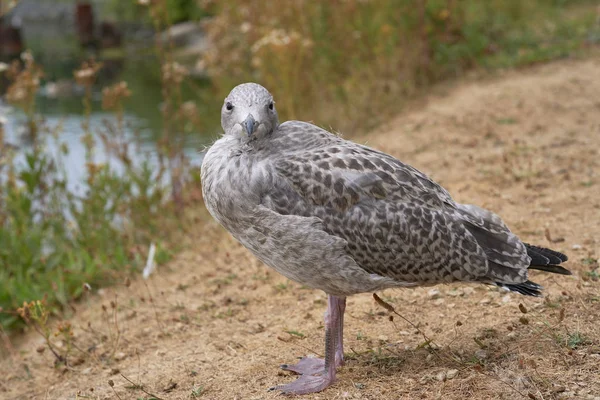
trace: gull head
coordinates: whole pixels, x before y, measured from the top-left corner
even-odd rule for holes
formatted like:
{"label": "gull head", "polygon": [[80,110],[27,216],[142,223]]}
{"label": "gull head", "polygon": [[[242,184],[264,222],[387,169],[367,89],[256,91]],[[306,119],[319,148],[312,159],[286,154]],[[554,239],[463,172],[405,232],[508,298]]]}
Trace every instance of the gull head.
{"label": "gull head", "polygon": [[244,83],[233,88],[229,95],[225,98],[221,113],[221,124],[225,134],[243,138],[258,138],[266,136],[274,130],[278,124],[278,117],[273,98],[269,91],[259,84],[253,83]]}

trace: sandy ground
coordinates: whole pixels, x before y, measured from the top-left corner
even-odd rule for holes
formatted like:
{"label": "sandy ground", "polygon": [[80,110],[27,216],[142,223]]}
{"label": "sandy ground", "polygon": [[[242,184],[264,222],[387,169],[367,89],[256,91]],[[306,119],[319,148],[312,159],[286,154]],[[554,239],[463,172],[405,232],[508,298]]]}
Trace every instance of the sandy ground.
{"label": "sandy ground", "polygon": [[[447,188],[458,201],[477,204],[497,212],[525,240],[569,253],[572,278],[533,272],[531,278],[546,287],[546,298],[539,299],[504,293],[486,286],[460,285],[386,291],[378,294],[415,326],[379,307],[369,293],[348,299],[345,336],[347,365],[339,370],[337,383],[322,393],[304,396],[308,399],[563,399],[600,399],[600,283],[597,279],[600,253],[600,58],[581,61],[563,61],[481,80],[471,79],[443,88],[411,105],[407,111],[374,133],[354,139],[390,153],[428,173]],[[141,280],[98,291],[77,304],[69,320],[74,326],[74,348],[70,354],[71,367],[55,367],[50,351],[38,352],[44,341],[33,332],[14,339],[11,348],[3,350],[0,365],[0,399],[193,399],[271,399],[279,396],[266,388],[295,379],[277,367],[306,354],[320,354],[323,350],[325,295],[287,280],[262,265],[212,221],[198,203],[197,224],[187,236],[186,249],[145,283]],[[428,347],[422,333],[433,341]]]}

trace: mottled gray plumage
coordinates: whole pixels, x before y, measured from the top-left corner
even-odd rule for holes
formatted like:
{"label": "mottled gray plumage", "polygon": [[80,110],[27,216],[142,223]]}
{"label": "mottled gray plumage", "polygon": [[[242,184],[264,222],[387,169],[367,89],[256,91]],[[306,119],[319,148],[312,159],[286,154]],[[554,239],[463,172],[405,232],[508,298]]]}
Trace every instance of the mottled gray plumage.
{"label": "mottled gray plumage", "polygon": [[[292,121],[278,125],[275,119],[273,132],[248,137],[241,129],[233,135],[226,135],[215,143],[206,154],[202,168],[205,200],[210,211],[234,236],[262,260],[289,278],[336,295],[342,296],[400,286],[410,286],[460,280],[516,284],[525,282],[530,261],[526,247],[495,214],[472,205],[455,203],[448,192],[419,171],[386,154],[343,139],[309,123]],[[263,87],[253,84],[240,86],[227,101],[249,98],[248,108],[261,102],[269,105],[270,95]]]}
{"label": "mottled gray plumage", "polygon": [[[291,120],[279,125],[271,94],[261,86],[249,83],[236,87],[225,100],[222,112],[222,124],[226,134],[208,150],[202,165],[203,194],[208,210],[233,236],[264,262],[288,278],[338,297],[396,287],[406,287],[456,281],[473,281],[498,284],[509,289],[536,295],[540,287],[526,280],[533,255],[549,266],[551,259],[520,241],[495,214],[476,206],[456,203],[447,191],[416,169],[382,152],[345,140],[310,123]],[[561,253],[554,253],[561,262],[567,259]]]}

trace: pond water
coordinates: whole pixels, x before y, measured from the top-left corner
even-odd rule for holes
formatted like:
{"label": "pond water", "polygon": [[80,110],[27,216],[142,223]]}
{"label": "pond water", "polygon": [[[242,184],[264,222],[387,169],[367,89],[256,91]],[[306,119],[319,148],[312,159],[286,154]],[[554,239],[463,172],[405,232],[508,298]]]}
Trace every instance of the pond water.
{"label": "pond water", "polygon": [[[157,166],[157,142],[162,133],[162,120],[160,109],[162,98],[158,63],[153,57],[133,60],[120,60],[116,62],[107,62],[101,71],[93,94],[92,111],[90,118],[90,130],[95,136],[96,147],[93,160],[102,163],[108,163],[119,171],[120,164],[104,153],[98,133],[106,129],[107,121],[115,122],[115,116],[101,110],[101,88],[119,81],[126,81],[132,93],[131,97],[125,100],[125,136],[130,141],[138,140],[140,152],[132,150],[130,154],[135,163],[146,161]],[[47,148],[50,153],[62,158],[62,164],[65,169],[70,188],[76,189],[77,182],[83,182],[85,171],[85,153],[82,141],[84,116],[82,89],[74,84],[72,68],[76,67],[76,63],[70,63],[62,67],[53,65],[46,69],[46,75],[36,100],[36,109],[47,128],[52,131],[59,127],[57,139],[49,138],[47,142]],[[220,105],[223,99],[215,99],[211,96],[208,81],[187,79],[182,95],[185,100],[193,101],[198,107],[201,122],[200,131],[187,133],[184,138],[184,151],[191,165],[200,166],[204,148],[220,135]],[[16,148],[17,160],[23,160],[24,153],[30,147],[25,134],[25,115],[19,109],[9,106],[0,99],[0,120],[3,124],[5,143]],[[60,150],[65,144],[70,151],[63,155]],[[60,89],[57,95],[57,85]]]}

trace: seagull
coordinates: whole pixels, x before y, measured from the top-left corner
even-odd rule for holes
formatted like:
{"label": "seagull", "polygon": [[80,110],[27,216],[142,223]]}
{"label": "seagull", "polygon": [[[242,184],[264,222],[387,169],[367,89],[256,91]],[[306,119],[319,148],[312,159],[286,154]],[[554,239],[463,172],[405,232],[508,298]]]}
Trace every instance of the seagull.
{"label": "seagull", "polygon": [[300,375],[297,380],[270,389],[298,395],[322,391],[335,381],[336,369],[344,364],[343,339],[344,314],[347,296],[391,288],[404,288],[462,281],[493,285],[528,296],[541,296],[542,286],[528,280],[528,271],[532,269],[565,275],[572,274],[560,265],[568,259],[562,253],[522,242],[496,214],[477,206],[455,202],[447,191],[423,173],[388,154],[344,139],[310,123],[298,121],[279,122],[274,100],[268,90],[256,83],[245,83],[235,87],[225,99],[221,111],[221,123],[225,134],[211,146],[203,159],[201,177],[204,201],[209,212],[232,236],[263,262],[291,280],[325,292],[328,298],[325,320],[325,359],[304,357],[295,365],[284,364],[280,368]]}

